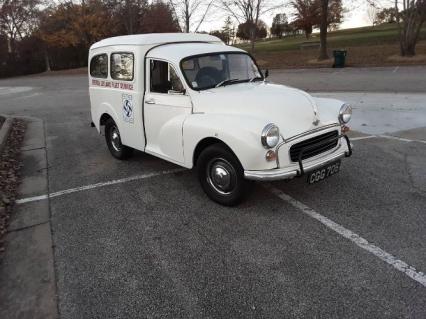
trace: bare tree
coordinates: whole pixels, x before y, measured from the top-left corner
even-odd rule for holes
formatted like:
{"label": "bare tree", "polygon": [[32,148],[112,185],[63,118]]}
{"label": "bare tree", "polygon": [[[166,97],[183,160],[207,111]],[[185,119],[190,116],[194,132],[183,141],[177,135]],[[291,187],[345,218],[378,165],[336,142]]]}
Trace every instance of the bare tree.
{"label": "bare tree", "polygon": [[368,4],[367,11],[367,17],[369,22],[374,26],[376,23],[377,19],[377,15],[378,11],[376,6],[372,4]]}
{"label": "bare tree", "polygon": [[[413,56],[416,54],[415,50],[419,37],[421,28],[426,19],[426,0],[395,0],[395,5],[396,17],[398,25],[398,29],[400,41],[400,50],[401,56]],[[399,10],[399,5],[402,1],[403,12]]]}
{"label": "bare tree", "polygon": [[189,33],[190,31],[197,32],[202,24],[206,19],[210,12],[215,0],[169,0],[169,2],[174,11],[176,16],[182,25],[183,32]]}
{"label": "bare tree", "polygon": [[[141,32],[140,27],[143,21],[144,14],[147,9],[148,5],[148,0],[102,0],[101,2],[105,5],[112,16],[112,20],[123,30],[121,32],[128,34],[132,34]],[[86,0],[81,0],[83,9],[84,7],[91,6],[90,2],[86,4],[85,3]]]}
{"label": "bare tree", "polygon": [[[416,45],[419,39],[420,31],[424,22],[426,21],[426,0],[393,0],[393,11],[389,7],[387,13],[392,21],[394,14],[398,27],[398,33],[400,45],[400,55],[410,57],[416,55]],[[380,7],[381,2],[377,0],[367,0],[367,3],[373,6]],[[382,10],[383,16],[385,10]],[[386,19],[378,19],[382,21]]]}
{"label": "bare tree", "polygon": [[269,12],[276,9],[283,7],[284,3],[279,0],[221,0],[222,8],[226,10],[230,14],[238,21],[238,24],[247,23],[250,25],[250,35],[251,51],[253,54],[254,50],[256,37],[256,26],[258,25],[260,17]]}
{"label": "bare tree", "polygon": [[0,3],[0,32],[5,34],[7,38],[8,53],[14,56],[16,41],[21,39],[25,36],[30,34],[37,25],[36,21],[38,17],[39,10],[38,9],[40,2],[39,0],[2,0]]}

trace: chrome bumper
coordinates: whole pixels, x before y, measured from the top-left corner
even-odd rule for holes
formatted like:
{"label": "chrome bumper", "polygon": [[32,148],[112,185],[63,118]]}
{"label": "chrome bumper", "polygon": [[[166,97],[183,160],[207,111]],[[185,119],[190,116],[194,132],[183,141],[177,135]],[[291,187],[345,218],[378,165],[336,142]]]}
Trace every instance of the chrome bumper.
{"label": "chrome bumper", "polygon": [[269,181],[289,179],[297,176],[301,176],[305,173],[309,172],[327,164],[334,161],[344,157],[348,157],[352,155],[352,145],[347,137],[345,135],[345,140],[347,144],[347,149],[349,150],[344,150],[342,144],[332,153],[322,158],[315,160],[315,163],[307,163],[306,165],[302,164],[302,161],[299,161],[298,165],[287,168],[283,168],[267,170],[257,171],[244,171],[244,176],[246,179],[260,181]]}

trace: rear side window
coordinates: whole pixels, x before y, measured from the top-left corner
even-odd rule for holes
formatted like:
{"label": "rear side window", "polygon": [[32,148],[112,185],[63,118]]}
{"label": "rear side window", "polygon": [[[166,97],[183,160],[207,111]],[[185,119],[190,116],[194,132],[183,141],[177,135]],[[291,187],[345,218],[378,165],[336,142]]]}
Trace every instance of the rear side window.
{"label": "rear side window", "polygon": [[102,54],[92,57],[92,58],[90,62],[90,74],[92,77],[101,78],[107,78],[108,74],[108,59],[107,54]]}
{"label": "rear side window", "polygon": [[126,81],[133,81],[134,63],[134,56],[132,53],[124,52],[116,53],[111,54],[111,75],[112,79]]}

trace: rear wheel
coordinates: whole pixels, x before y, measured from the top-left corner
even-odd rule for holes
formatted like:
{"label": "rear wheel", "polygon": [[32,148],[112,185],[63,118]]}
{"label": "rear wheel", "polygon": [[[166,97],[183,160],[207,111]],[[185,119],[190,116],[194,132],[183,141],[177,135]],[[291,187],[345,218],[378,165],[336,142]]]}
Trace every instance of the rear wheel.
{"label": "rear wheel", "polygon": [[230,206],[236,205],[241,202],[241,201],[248,190],[248,183],[244,178],[244,171],[239,161],[236,157],[226,146],[219,144],[215,144],[204,149],[198,158],[197,165],[198,176],[201,185],[206,194],[213,200],[223,205]]}
{"label": "rear wheel", "polygon": [[105,125],[105,137],[107,145],[111,154],[116,158],[122,160],[126,159],[130,157],[133,151],[133,149],[122,144],[121,141],[120,133],[116,124],[112,119],[108,119]]}

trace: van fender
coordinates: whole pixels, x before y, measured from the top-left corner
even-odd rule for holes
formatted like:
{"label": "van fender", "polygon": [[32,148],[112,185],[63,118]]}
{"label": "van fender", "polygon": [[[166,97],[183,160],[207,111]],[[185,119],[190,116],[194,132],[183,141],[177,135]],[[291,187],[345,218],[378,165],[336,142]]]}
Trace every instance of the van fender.
{"label": "van fender", "polygon": [[276,161],[266,162],[265,155],[267,151],[261,144],[261,134],[262,130],[267,123],[263,120],[255,118],[251,116],[243,116],[240,114],[210,114],[194,113],[185,120],[183,128],[184,154],[185,167],[190,168],[197,164],[194,162],[194,153],[199,143],[206,139],[214,139],[227,145],[236,156],[245,170],[254,170],[271,169],[277,167]]}
{"label": "van fender", "polygon": [[114,108],[113,108],[111,104],[103,102],[98,108],[97,108],[95,117],[97,121],[94,121],[96,127],[99,133],[100,133],[101,119],[104,114],[107,114],[113,119],[117,126],[120,131],[120,123],[118,115]]}

